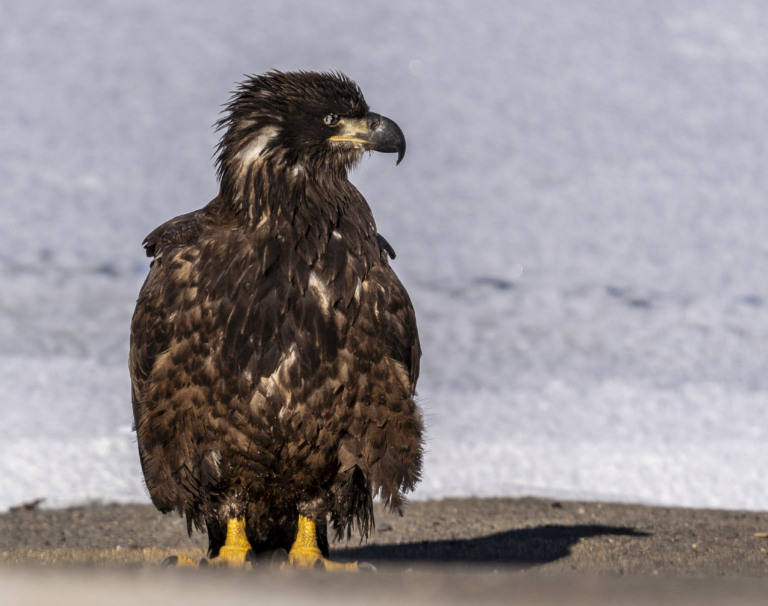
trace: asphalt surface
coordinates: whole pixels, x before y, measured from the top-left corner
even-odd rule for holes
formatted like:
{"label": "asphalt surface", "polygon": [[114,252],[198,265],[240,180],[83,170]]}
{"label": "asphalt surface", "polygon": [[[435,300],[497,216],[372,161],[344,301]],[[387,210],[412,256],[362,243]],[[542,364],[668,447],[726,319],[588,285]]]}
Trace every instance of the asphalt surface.
{"label": "asphalt surface", "polygon": [[98,505],[61,510],[23,509],[0,515],[0,580],[10,604],[45,603],[55,586],[60,603],[97,603],[108,595],[123,595],[117,588],[125,584],[136,589],[124,595],[127,605],[156,596],[160,603],[201,604],[216,586],[234,600],[240,595],[268,599],[287,598],[291,603],[341,601],[365,594],[367,603],[391,602],[394,597],[415,603],[465,603],[469,601],[542,604],[553,603],[712,603],[764,603],[768,589],[768,539],[758,535],[768,532],[768,513],[665,508],[621,504],[522,499],[456,499],[410,503],[404,517],[389,516],[377,508],[377,533],[364,545],[355,539],[332,546],[333,560],[364,560],[376,565],[377,575],[327,575],[277,572],[263,565],[255,571],[161,571],[157,564],[170,553],[202,554],[206,544],[203,534],[187,538],[185,521],[173,515],[163,516],[147,505]]}

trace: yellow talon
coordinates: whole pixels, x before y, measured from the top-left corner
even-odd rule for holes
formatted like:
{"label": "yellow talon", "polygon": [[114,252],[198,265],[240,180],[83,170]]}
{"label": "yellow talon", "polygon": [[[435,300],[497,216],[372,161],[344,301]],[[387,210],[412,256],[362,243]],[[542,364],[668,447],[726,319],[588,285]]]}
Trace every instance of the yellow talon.
{"label": "yellow talon", "polygon": [[299,518],[297,535],[293,545],[289,553],[289,566],[302,569],[309,569],[315,567],[317,562],[322,562],[326,570],[357,570],[359,565],[355,562],[351,563],[337,563],[324,558],[317,544],[316,529],[316,523],[305,517],[300,515]]}
{"label": "yellow talon", "polygon": [[249,566],[246,557],[248,552],[251,548],[245,532],[245,518],[229,519],[227,526],[227,534],[224,546],[222,546],[217,557],[211,560],[211,565],[232,568],[241,568]]}

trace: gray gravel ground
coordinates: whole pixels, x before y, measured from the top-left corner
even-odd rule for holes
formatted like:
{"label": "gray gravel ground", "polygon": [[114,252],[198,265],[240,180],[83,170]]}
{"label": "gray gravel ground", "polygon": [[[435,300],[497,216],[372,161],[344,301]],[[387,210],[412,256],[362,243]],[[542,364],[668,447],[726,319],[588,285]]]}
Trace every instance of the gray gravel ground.
{"label": "gray gravel ground", "polygon": [[[377,510],[377,532],[365,545],[355,540],[334,545],[332,558],[339,560],[355,559],[373,562],[380,572],[375,575],[344,575],[342,582],[313,574],[279,573],[264,567],[246,575],[232,571],[162,571],[153,566],[170,552],[205,548],[203,535],[187,538],[184,521],[175,516],[163,516],[147,505],[101,505],[59,510],[22,510],[0,515],[0,581],[11,604],[45,603],[45,592],[56,589],[63,605],[71,595],[74,603],[95,604],[124,585],[136,588],[115,603],[147,603],[148,594],[161,603],[201,604],[212,593],[226,591],[229,598],[258,595],[265,600],[283,597],[290,603],[320,602],[365,595],[367,604],[398,600],[413,603],[566,603],[677,604],[764,603],[768,585],[768,578],[768,539],[755,536],[768,531],[768,513],[684,509],[524,498],[520,499],[455,499],[411,503],[402,519]],[[88,562],[88,567],[37,566],[49,562]]]}
{"label": "gray gravel ground", "polygon": [[[380,567],[398,570],[427,565],[461,564],[506,567],[552,573],[576,572],[689,576],[696,577],[731,575],[768,576],[768,540],[754,535],[768,531],[768,513],[667,508],[609,503],[575,502],[527,498],[519,499],[453,499],[409,503],[404,517],[390,516],[377,507],[377,532],[363,545],[357,538],[334,545],[334,558],[367,560]],[[0,515],[0,562],[35,560],[35,555],[53,551],[115,550],[127,553],[144,549],[205,549],[205,536],[197,533],[188,539],[184,521],[175,515],[162,516],[151,505],[100,505],[58,510],[19,510]]]}

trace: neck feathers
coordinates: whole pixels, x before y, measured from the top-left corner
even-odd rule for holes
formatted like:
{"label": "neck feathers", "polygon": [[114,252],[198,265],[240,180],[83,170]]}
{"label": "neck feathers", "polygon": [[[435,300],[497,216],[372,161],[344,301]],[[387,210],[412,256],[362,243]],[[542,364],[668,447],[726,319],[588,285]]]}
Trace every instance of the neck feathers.
{"label": "neck feathers", "polygon": [[349,182],[345,171],[319,171],[319,178],[314,176],[299,162],[290,162],[269,144],[270,132],[264,134],[222,163],[221,188],[219,199],[219,211],[235,218],[237,223],[250,230],[268,230],[271,236],[291,244],[310,266],[323,253],[334,230],[338,227],[341,216],[348,208],[362,206],[354,203],[359,197],[367,208],[359,193]]}

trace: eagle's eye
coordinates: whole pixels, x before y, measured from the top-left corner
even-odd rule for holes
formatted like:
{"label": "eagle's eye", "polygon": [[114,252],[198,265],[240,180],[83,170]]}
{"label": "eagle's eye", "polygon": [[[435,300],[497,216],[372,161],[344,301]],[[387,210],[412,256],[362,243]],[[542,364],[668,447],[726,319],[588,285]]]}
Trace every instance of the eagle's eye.
{"label": "eagle's eye", "polygon": [[335,126],[338,124],[339,120],[339,116],[336,114],[329,114],[324,117],[324,121],[325,125],[330,126]]}

